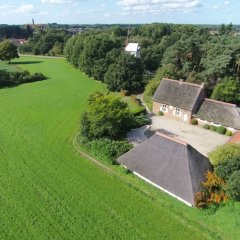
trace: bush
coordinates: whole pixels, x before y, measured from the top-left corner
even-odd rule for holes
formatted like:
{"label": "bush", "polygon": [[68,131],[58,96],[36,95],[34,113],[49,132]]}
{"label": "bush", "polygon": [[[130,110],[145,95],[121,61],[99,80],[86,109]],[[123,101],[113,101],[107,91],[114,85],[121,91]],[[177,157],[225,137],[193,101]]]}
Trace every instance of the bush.
{"label": "bush", "polygon": [[192,125],[198,125],[198,120],[196,119],[192,119],[191,122]]}
{"label": "bush", "polygon": [[137,116],[144,114],[145,115],[146,114],[146,110],[144,106],[141,106],[131,111],[132,115]]}
{"label": "bush", "polygon": [[220,134],[225,134],[227,130],[225,127],[221,126],[217,127],[217,132]]}
{"label": "bush", "polygon": [[240,171],[235,171],[231,176],[227,182],[226,193],[227,191],[228,196],[232,199],[236,201],[240,201]]}
{"label": "bush", "polygon": [[132,145],[130,144],[126,141],[121,141],[111,140],[106,138],[91,140],[93,141],[88,141],[88,139],[80,137],[78,141],[82,145],[90,152],[94,155],[100,159],[112,164],[116,164],[116,159],[128,151],[132,148]]}
{"label": "bush", "polygon": [[0,70],[0,87],[13,86],[25,83],[27,83],[44,80],[47,78],[41,73],[30,74],[28,71],[23,71],[9,72],[5,70]]}
{"label": "bush", "polygon": [[159,111],[158,115],[160,116],[164,116],[164,112],[160,111]]}
{"label": "bush", "polygon": [[210,130],[210,125],[209,124],[205,124],[204,123],[203,128],[208,130],[209,128]]}
{"label": "bush", "polygon": [[209,130],[213,131],[217,131],[217,127],[213,125],[210,125],[210,126]]}
{"label": "bush", "polygon": [[227,130],[225,134],[227,136],[232,136],[234,134],[229,130]]}
{"label": "bush", "polygon": [[215,171],[219,177],[223,178],[224,180],[228,180],[232,174],[236,171],[240,171],[240,155],[239,155],[228,159],[229,160],[220,163],[215,167]]}
{"label": "bush", "polygon": [[135,116],[133,119],[132,128],[139,128],[143,126],[148,125],[150,122],[150,120],[146,115],[142,114],[138,116]]}
{"label": "bush", "polygon": [[202,183],[202,191],[197,193],[196,192],[195,199],[194,197],[196,207],[201,208],[203,208],[213,204],[218,205],[223,202],[227,202],[228,201],[228,197],[226,194],[224,189],[226,185],[225,181],[219,177],[216,173],[210,172],[208,172],[206,176],[206,181]]}
{"label": "bush", "polygon": [[216,166],[224,162],[226,162],[235,157],[236,157],[240,156],[240,144],[227,144],[225,145],[219,146],[213,151],[209,153],[209,158],[213,165]]}

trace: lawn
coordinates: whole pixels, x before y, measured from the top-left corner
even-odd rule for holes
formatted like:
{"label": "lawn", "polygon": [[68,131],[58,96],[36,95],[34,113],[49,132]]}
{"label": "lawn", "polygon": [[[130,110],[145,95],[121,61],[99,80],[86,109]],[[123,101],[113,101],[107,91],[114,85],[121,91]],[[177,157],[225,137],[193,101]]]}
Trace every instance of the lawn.
{"label": "lawn", "polygon": [[73,147],[73,140],[78,127],[80,114],[86,107],[86,101],[89,94],[95,90],[106,91],[104,85],[87,77],[67,64],[64,59],[52,59],[29,57],[21,57],[18,61],[21,68],[34,72],[41,72],[48,77],[46,81],[24,84],[17,87],[6,89],[0,89],[0,221],[0,239],[88,239],[224,239],[238,239],[240,232],[240,204],[230,204],[213,215],[208,215],[196,209],[190,208],[145,183],[132,175],[124,175],[119,168],[113,167],[114,174],[99,167],[87,160],[80,157]]}

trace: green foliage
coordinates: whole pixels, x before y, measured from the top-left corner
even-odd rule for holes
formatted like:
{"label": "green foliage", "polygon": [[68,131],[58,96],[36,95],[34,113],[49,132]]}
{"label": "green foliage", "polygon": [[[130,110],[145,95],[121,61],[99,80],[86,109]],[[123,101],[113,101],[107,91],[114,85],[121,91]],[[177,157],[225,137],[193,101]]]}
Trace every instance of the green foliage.
{"label": "green foliage", "polygon": [[108,87],[110,91],[119,91],[122,89],[127,90],[130,92],[139,92],[143,90],[144,83],[143,80],[143,68],[141,60],[131,55],[126,53],[122,53],[116,61],[116,62],[109,66],[109,67],[104,77],[104,82],[107,83]]}
{"label": "green foliage", "polygon": [[210,125],[209,124],[205,124],[204,123],[203,128],[209,130],[210,129]]}
{"label": "green foliage", "polygon": [[29,83],[32,82],[45,80],[47,78],[41,73],[37,73],[31,74],[27,71],[19,71],[11,72],[4,70],[0,70],[0,87],[4,87],[13,86],[25,83]]}
{"label": "green foliage", "polygon": [[212,125],[211,124],[209,130],[213,131],[217,131],[218,128],[216,126]]}
{"label": "green foliage", "polygon": [[240,156],[240,144],[225,144],[227,145],[218,146],[216,149],[209,153],[209,158],[213,165],[216,166],[224,162],[229,161],[229,159],[231,159],[235,157]]}
{"label": "green foliage", "polygon": [[110,95],[104,95],[101,93],[95,93],[90,96],[88,100],[88,108],[86,112],[82,116],[81,122],[81,126],[83,126],[81,134],[85,137],[89,139],[93,139],[106,137],[109,138],[114,139],[125,133],[130,128],[131,116],[130,111],[126,103],[122,102],[120,98]]}
{"label": "green foliage", "polygon": [[230,176],[230,177],[227,183],[226,191],[228,195],[229,195],[231,199],[238,201],[240,201],[240,170],[236,171]]}
{"label": "green foliage", "polygon": [[164,116],[164,112],[160,111],[159,111],[158,115],[160,116]]}
{"label": "green foliage", "polygon": [[20,57],[18,55],[17,48],[12,42],[8,40],[5,40],[0,43],[0,60],[5,61],[7,61],[9,64],[12,59]]}
{"label": "green foliage", "polygon": [[149,82],[146,86],[145,90],[145,94],[150,95],[148,96],[153,96],[159,85],[161,80],[164,78],[177,79],[179,76],[178,70],[177,70],[176,66],[170,63],[171,64],[167,64],[159,68],[153,78]]}
{"label": "green foliage", "polygon": [[192,125],[198,125],[198,120],[196,119],[192,119],[191,122]]}
{"label": "green foliage", "polygon": [[232,131],[228,130],[227,130],[225,134],[227,136],[232,136],[233,135]]}
{"label": "green foliage", "polygon": [[128,151],[132,148],[132,145],[130,144],[126,141],[121,141],[111,140],[106,138],[96,139],[91,141],[87,141],[80,138],[79,143],[84,145],[85,148],[94,155],[100,159],[112,164],[116,164],[116,159]]}
{"label": "green foliage", "polygon": [[218,176],[219,176],[225,180],[228,180],[232,174],[236,171],[240,171],[240,155],[236,155],[232,157],[228,157],[225,161],[221,162],[217,165],[216,165],[214,169]]}
{"label": "green foliage", "polygon": [[70,36],[67,31],[59,29],[47,29],[44,31],[36,31],[32,38],[30,38],[28,42],[19,46],[19,52],[22,53],[32,53],[36,55],[40,55],[38,54],[45,55],[58,56],[63,54],[63,51],[67,41],[70,37]]}
{"label": "green foliage", "polygon": [[149,118],[145,115],[143,114],[141,114],[133,118],[131,126],[131,128],[138,128],[149,124],[150,122]]}
{"label": "green foliage", "polygon": [[232,78],[224,78],[221,82],[217,84],[213,91],[211,98],[222,101],[232,103],[240,104],[240,81]]}
{"label": "green foliage", "polygon": [[220,126],[218,127],[217,128],[217,133],[225,135],[224,134],[226,133],[227,129],[225,127],[221,126]]}

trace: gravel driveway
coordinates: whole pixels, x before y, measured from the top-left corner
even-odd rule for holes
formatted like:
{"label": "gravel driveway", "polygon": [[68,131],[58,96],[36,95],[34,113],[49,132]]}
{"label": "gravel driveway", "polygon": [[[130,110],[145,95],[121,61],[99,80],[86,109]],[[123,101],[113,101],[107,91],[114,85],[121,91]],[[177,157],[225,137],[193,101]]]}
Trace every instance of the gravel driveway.
{"label": "gravel driveway", "polygon": [[204,155],[207,156],[207,152],[208,153],[213,150],[216,146],[224,144],[229,140],[229,137],[225,136],[226,135],[221,135],[215,132],[209,131],[211,130],[206,130],[197,126],[190,125],[186,123],[179,121],[174,120],[159,116],[154,116],[152,117],[151,118],[152,122],[151,126],[151,130],[158,131],[172,136],[183,140],[187,142]]}

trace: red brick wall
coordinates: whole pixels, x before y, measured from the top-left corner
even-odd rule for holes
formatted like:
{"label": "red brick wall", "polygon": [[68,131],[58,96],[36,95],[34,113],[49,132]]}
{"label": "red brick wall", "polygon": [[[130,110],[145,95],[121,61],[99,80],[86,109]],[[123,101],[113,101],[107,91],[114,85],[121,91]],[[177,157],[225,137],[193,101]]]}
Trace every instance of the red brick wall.
{"label": "red brick wall", "polygon": [[[172,105],[172,109],[169,105],[168,108],[168,112],[164,112],[164,116],[169,117],[167,118],[172,118],[172,119],[184,121],[184,115],[187,115],[187,123],[190,123],[191,121],[192,114],[191,111],[185,110],[186,109],[181,109],[181,114],[182,112],[181,116],[178,116],[174,115],[176,107],[173,107]],[[160,110],[161,106],[162,108],[163,103],[153,102],[153,113],[158,114]]]}

